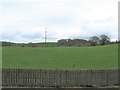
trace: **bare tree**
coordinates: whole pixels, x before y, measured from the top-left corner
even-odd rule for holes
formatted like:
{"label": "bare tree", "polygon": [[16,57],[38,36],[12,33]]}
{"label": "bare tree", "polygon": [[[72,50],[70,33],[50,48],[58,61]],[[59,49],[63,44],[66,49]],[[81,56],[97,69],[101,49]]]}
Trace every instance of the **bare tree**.
{"label": "bare tree", "polygon": [[95,36],[91,36],[93,37],[90,37],[91,44],[94,46],[99,45],[100,44],[100,40],[99,37]]}
{"label": "bare tree", "polygon": [[100,44],[103,45],[108,44],[110,42],[110,38],[106,35],[102,34],[100,37]]}

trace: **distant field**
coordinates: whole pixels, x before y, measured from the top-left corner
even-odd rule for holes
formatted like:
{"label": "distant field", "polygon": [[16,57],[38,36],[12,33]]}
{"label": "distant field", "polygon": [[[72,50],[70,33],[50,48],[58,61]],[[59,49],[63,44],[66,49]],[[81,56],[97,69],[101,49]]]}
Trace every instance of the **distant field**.
{"label": "distant field", "polygon": [[[57,43],[55,42],[47,42],[46,46],[49,47],[57,47]],[[45,43],[32,43],[34,46],[34,44],[38,47],[45,47]],[[29,46],[28,42],[27,44],[17,44],[14,46],[19,47],[25,46],[23,47],[29,47]]]}
{"label": "distant field", "polygon": [[51,47],[45,47],[47,48],[41,47],[43,48],[37,47],[32,48],[30,47],[3,47],[3,67],[6,68],[31,68],[48,69],[84,69],[117,69],[118,65],[118,49],[117,45],[105,45],[105,46],[87,47]]}

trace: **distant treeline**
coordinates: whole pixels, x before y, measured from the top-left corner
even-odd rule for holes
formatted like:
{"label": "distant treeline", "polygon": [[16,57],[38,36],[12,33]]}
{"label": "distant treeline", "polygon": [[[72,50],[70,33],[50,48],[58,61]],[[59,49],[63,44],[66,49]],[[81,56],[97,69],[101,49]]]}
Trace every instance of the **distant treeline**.
{"label": "distant treeline", "polygon": [[88,39],[89,40],[79,39],[64,39],[58,40],[58,45],[61,46],[91,46],[104,45],[111,44],[118,43],[118,41],[112,42],[111,42],[109,37],[108,36],[103,34],[103,35],[98,36],[100,37],[96,36],[93,36]]}
{"label": "distant treeline", "polygon": [[34,43],[30,42],[26,44],[24,43],[18,43],[6,42],[2,42],[2,46],[11,46],[26,47],[51,47],[66,46],[96,46],[101,45],[114,44],[119,42],[117,41],[111,42],[110,38],[106,35],[102,34],[104,35],[100,35],[99,37],[97,36],[93,36],[88,39],[89,40],[79,39],[61,39],[56,42],[47,42],[46,44],[44,43]]}

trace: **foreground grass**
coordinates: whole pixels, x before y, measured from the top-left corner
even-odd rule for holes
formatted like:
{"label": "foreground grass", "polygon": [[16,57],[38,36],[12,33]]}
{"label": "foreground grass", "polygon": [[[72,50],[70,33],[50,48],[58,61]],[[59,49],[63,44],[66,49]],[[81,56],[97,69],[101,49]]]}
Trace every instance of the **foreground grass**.
{"label": "foreground grass", "polygon": [[118,49],[117,45],[107,45],[105,46],[87,47],[63,47],[45,48],[37,48],[13,47],[3,47],[3,67],[6,68],[31,68],[48,69],[63,69],[61,70],[70,69],[78,69],[76,70],[83,69],[117,69],[118,67]]}

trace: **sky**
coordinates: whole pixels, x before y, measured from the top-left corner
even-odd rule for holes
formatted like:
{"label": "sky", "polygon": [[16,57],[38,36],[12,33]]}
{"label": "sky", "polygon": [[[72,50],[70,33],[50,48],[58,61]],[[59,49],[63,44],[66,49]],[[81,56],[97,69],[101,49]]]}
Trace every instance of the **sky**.
{"label": "sky", "polygon": [[57,40],[62,39],[69,39],[67,38],[76,39],[88,39],[92,36],[100,36],[101,34],[105,34],[109,36],[110,37],[112,41],[118,40],[118,1],[120,0],[0,0],[0,41],[6,41],[23,43],[34,42],[44,42],[45,34],[45,27],[47,30],[47,41],[50,42],[57,42]]}

